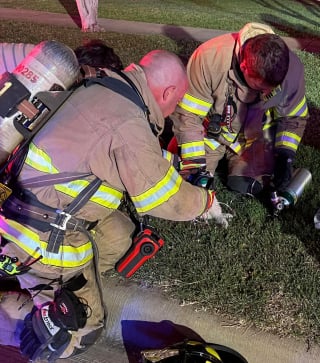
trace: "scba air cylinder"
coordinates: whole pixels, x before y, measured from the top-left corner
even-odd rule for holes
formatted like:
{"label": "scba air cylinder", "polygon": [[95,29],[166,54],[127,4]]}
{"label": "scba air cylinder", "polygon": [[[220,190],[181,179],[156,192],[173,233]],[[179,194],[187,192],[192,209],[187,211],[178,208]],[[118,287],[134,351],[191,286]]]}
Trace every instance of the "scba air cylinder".
{"label": "scba air cylinder", "polygon": [[308,184],[311,182],[312,178],[310,171],[304,168],[298,168],[300,169],[296,169],[288,186],[282,194],[282,195],[286,200],[288,205],[295,205],[297,201],[302,194]]}
{"label": "scba air cylinder", "polygon": [[[0,108],[2,111],[0,118],[0,165],[4,163],[10,154],[23,139],[22,133],[18,132],[14,125],[14,121],[21,113],[16,107],[15,101],[10,106],[10,95],[16,95],[17,92],[13,92],[16,82],[19,86],[19,82],[25,87],[28,92],[27,99],[31,104],[37,92],[67,90],[77,80],[79,73],[79,67],[77,59],[72,49],[65,45],[56,41],[43,41],[34,47],[28,55],[15,69],[12,74],[4,73],[0,78],[1,85],[0,92]],[[8,109],[8,114],[3,115],[3,109]]]}

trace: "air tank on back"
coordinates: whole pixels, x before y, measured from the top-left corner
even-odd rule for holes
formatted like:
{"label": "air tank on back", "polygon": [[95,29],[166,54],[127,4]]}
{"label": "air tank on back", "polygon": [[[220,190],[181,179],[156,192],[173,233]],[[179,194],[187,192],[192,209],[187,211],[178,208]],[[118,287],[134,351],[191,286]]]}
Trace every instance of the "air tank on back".
{"label": "air tank on back", "polygon": [[[38,92],[45,91],[67,90],[77,80],[79,73],[79,67],[77,59],[72,49],[65,45],[56,41],[43,41],[34,47],[28,55],[14,70],[11,74],[7,72],[0,76],[0,165],[4,163],[10,154],[23,139],[23,135],[14,127],[14,120],[22,114],[16,107],[23,99],[33,103],[35,97]],[[17,99],[19,93],[21,99]]]}

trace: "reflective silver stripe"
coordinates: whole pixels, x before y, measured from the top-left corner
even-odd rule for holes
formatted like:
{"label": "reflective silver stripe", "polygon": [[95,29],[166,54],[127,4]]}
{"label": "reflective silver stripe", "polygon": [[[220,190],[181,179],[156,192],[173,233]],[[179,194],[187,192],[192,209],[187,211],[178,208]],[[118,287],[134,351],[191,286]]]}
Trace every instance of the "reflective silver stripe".
{"label": "reflective silver stripe", "polygon": [[180,145],[181,147],[181,155],[182,159],[188,159],[198,157],[205,156],[205,152],[204,141],[194,141],[192,142],[184,143]]}
{"label": "reflective silver stripe", "polygon": [[276,138],[275,147],[285,147],[291,149],[295,151],[297,150],[301,139],[301,137],[293,133],[287,132],[279,132],[278,134],[277,132]]}
{"label": "reflective silver stripe", "polygon": [[147,212],[156,207],[162,204],[171,198],[175,194],[179,191],[182,181],[182,177],[178,173],[173,166],[170,166],[166,175],[155,185],[149,189],[145,192],[137,196],[130,196],[135,206],[138,213],[142,213]]}
{"label": "reflective silver stripe", "polygon": [[28,228],[12,220],[0,216],[0,232],[5,238],[14,243],[23,250],[30,256],[35,259],[42,256],[41,261],[42,264],[66,268],[78,267],[84,265],[93,258],[93,254],[91,242],[87,242],[82,245],[74,247],[61,245],[58,254],[46,252],[47,243],[40,240],[38,234],[37,234]]}
{"label": "reflective silver stripe", "polygon": [[186,93],[181,101],[178,105],[183,109],[190,112],[200,116],[206,116],[212,106],[212,103],[204,101],[191,95],[187,93]]}
{"label": "reflective silver stripe", "polygon": [[215,150],[221,145],[219,142],[214,139],[204,138],[205,143],[210,149]]}

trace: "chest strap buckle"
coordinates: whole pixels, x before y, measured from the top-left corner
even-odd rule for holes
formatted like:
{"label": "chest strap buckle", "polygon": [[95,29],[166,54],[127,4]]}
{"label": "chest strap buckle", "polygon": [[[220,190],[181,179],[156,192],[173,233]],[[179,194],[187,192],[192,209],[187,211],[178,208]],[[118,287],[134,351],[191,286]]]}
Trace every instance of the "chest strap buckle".
{"label": "chest strap buckle", "polygon": [[57,213],[58,215],[55,222],[57,223],[50,223],[51,226],[60,230],[61,230],[65,231],[67,228],[67,224],[71,218],[72,217],[71,214],[67,213],[63,211],[57,210]]}

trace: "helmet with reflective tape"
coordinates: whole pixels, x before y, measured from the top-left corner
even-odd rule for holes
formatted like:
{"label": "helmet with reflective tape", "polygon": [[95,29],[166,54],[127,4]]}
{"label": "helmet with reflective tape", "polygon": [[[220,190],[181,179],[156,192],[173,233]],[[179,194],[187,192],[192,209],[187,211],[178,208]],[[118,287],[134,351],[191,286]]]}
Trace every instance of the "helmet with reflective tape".
{"label": "helmet with reflective tape", "polygon": [[247,361],[237,352],[227,347],[214,344],[209,344],[190,340],[185,341],[162,349],[148,350],[142,351],[143,363],[215,363],[247,363]]}

